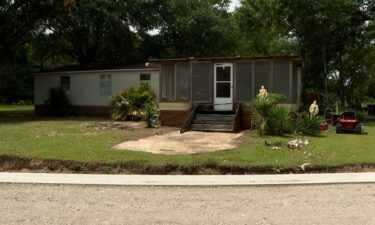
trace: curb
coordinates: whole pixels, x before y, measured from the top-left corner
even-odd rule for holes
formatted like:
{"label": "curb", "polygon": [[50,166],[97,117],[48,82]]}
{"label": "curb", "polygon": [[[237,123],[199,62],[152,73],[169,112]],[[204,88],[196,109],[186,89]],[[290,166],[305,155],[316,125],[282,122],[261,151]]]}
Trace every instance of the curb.
{"label": "curb", "polygon": [[90,174],[63,174],[41,173],[16,173],[0,172],[0,183],[12,183],[35,184],[55,184],[78,185],[107,185],[130,186],[238,186],[277,185],[301,185],[324,184],[342,184],[365,183],[375,183],[375,172],[357,173],[337,173],[315,174],[293,174],[271,175],[112,175]]}

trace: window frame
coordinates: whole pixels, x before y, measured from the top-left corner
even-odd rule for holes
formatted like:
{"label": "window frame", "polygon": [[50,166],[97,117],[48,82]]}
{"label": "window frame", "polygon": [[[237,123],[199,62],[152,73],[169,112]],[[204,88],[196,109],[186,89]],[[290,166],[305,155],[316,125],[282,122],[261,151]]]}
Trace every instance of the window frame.
{"label": "window frame", "polygon": [[[112,94],[112,78],[111,74],[100,74],[99,79],[99,95],[102,96],[111,96]],[[105,82],[109,82],[104,85],[103,80],[105,78],[110,78]]]}
{"label": "window frame", "polygon": [[[71,79],[69,75],[62,75],[64,76],[60,76],[60,87],[62,88],[66,95],[70,95],[71,91]],[[63,82],[67,80],[69,82],[65,83],[67,82]]]}
{"label": "window frame", "polygon": [[[141,83],[146,82],[151,82],[151,74],[149,73],[140,73],[139,80]],[[148,79],[142,79],[142,76],[147,76]]]}

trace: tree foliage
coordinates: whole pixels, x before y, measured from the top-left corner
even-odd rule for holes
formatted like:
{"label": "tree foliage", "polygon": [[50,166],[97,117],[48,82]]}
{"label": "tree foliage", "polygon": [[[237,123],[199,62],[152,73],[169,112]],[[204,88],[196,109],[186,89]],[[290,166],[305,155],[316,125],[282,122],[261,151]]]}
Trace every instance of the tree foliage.
{"label": "tree foliage", "polygon": [[161,40],[164,51],[162,57],[195,57],[210,56],[233,55],[237,46],[236,45],[234,27],[227,9],[229,0],[207,0],[203,1],[185,0],[164,0],[160,12],[161,22],[159,27]]}
{"label": "tree foliage", "polygon": [[[280,7],[277,14],[283,15],[282,21],[286,21],[285,26],[286,32],[291,36],[297,39],[299,47],[298,53],[305,59],[305,89],[314,89],[322,92],[326,88],[330,88],[329,92],[337,92],[342,102],[347,102],[354,105],[359,103],[365,90],[360,81],[366,79],[370,74],[363,72],[374,65],[367,63],[365,59],[373,47],[373,39],[367,37],[372,28],[368,25],[373,22],[374,2],[365,0],[315,1],[280,1]],[[330,87],[325,87],[326,80],[332,84]]]}
{"label": "tree foliage", "polygon": [[32,71],[73,64],[117,64],[143,62],[151,58],[202,57],[214,56],[299,54],[304,60],[304,90],[311,90],[322,93],[326,90],[349,104],[357,106],[366,96],[375,98],[375,90],[375,0],[345,0],[329,1],[285,0],[242,0],[238,8],[233,12],[228,12],[229,0],[63,0],[2,0],[0,4],[0,101],[5,100],[9,102],[32,97]]}

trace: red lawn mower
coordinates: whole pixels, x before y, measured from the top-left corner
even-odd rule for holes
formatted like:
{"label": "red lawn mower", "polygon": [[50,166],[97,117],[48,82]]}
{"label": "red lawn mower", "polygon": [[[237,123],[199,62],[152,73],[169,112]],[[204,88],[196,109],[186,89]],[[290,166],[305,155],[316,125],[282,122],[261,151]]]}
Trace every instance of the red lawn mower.
{"label": "red lawn mower", "polygon": [[349,133],[362,134],[362,126],[360,122],[359,118],[356,114],[354,110],[346,110],[345,112],[344,110],[343,116],[339,117],[334,123],[334,124],[336,128],[336,133],[342,133],[346,132]]}

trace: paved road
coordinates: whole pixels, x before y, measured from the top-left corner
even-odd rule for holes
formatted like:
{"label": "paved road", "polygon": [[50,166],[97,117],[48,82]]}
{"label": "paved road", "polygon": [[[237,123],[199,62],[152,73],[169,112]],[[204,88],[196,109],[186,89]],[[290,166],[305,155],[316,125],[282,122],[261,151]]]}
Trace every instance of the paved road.
{"label": "paved road", "polygon": [[350,224],[373,225],[375,212],[375,184],[351,184],[329,185],[293,186],[211,187],[188,187],[126,186],[102,186],[27,184],[0,184],[0,224],[127,224],[252,224],[288,224],[292,225],[319,224]]}

